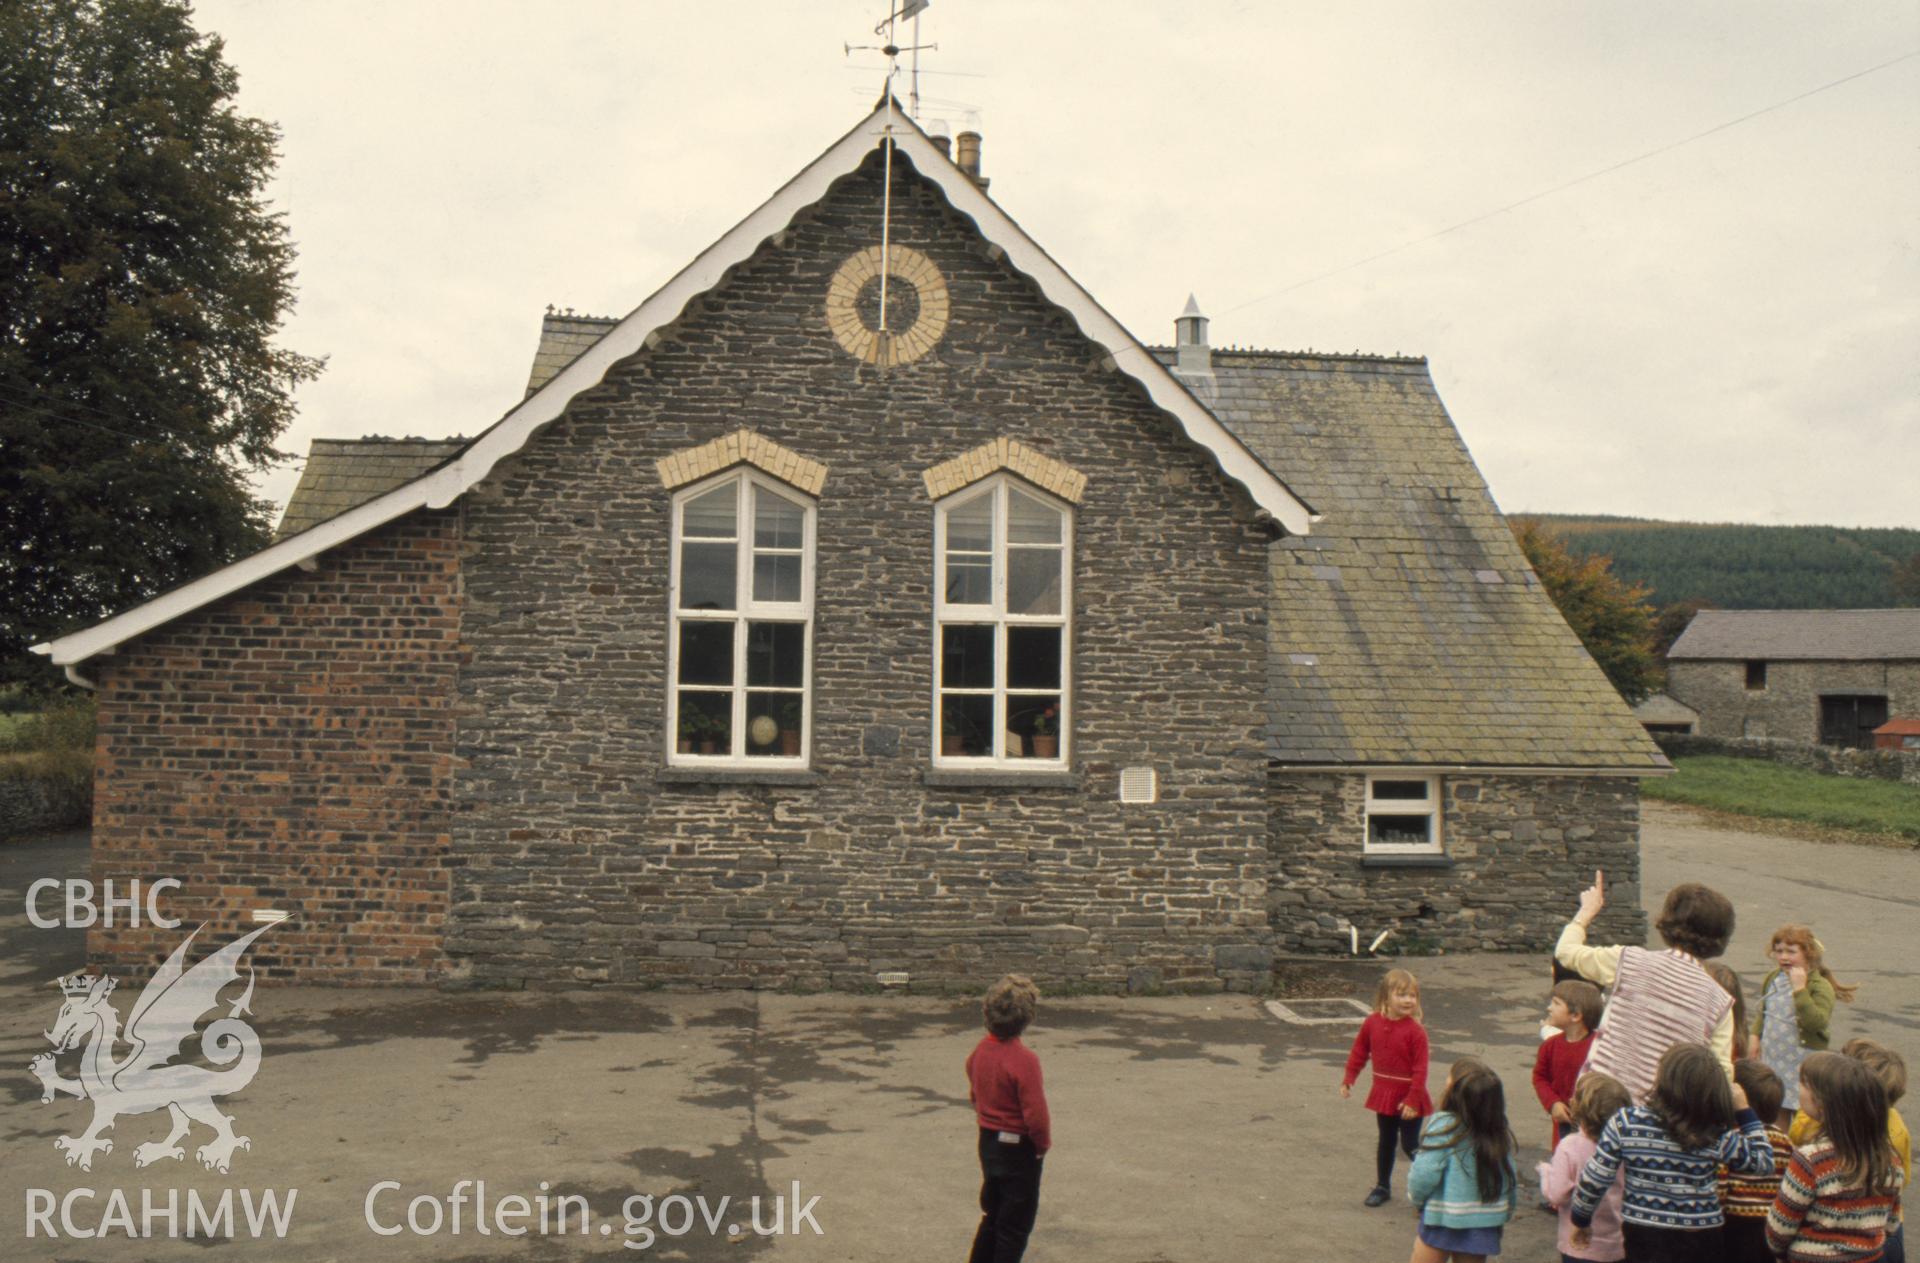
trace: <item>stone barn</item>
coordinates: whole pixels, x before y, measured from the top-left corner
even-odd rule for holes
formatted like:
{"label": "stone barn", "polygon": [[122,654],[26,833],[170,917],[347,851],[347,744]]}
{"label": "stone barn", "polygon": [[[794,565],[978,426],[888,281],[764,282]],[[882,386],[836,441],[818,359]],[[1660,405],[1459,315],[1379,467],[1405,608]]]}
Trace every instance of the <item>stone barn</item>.
{"label": "stone barn", "polygon": [[[513,986],[871,987],[882,972],[962,988],[1011,966],[1078,988],[1258,989],[1277,951],[1346,952],[1391,929],[1405,948],[1542,948],[1588,873],[1606,868],[1618,897],[1603,934],[1637,937],[1638,779],[1668,767],[1541,591],[1418,359],[1214,349],[1191,302],[1167,348],[1139,344],[987,196],[973,143],[962,165],[886,101],[624,319],[548,315],[525,398],[474,439],[319,443],[276,542],[249,558],[41,649],[99,695],[95,877],[179,877],[172,912],[222,935],[288,913],[256,950],[269,975],[321,982]],[[97,929],[91,957],[116,971],[151,967],[178,934]]]}
{"label": "stone barn", "polygon": [[1761,739],[1807,745],[1872,748],[1874,731],[1895,715],[1920,711],[1920,609],[1877,610],[1702,610],[1668,652],[1669,694],[1699,713],[1698,734],[1712,737]]}

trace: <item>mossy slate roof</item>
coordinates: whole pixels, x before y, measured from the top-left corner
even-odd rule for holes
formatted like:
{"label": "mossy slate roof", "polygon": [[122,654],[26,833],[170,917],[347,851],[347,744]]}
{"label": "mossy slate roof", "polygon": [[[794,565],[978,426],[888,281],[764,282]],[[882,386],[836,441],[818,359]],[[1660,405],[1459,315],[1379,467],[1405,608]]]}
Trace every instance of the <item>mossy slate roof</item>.
{"label": "mossy slate roof", "polygon": [[1844,610],[1701,610],[1666,655],[1671,660],[1762,660],[1773,659],[1891,661],[1920,659],[1920,609],[1852,609]]}
{"label": "mossy slate roof", "polygon": [[[1269,677],[1270,753],[1282,764],[1492,766],[1648,771],[1669,765],[1542,590],[1434,388],[1425,360],[1215,350],[1212,375],[1181,375],[1192,391],[1321,515],[1308,536],[1283,539],[1272,548]],[[1172,350],[1155,350],[1170,365]]]}
{"label": "mossy slate roof", "polygon": [[[1434,388],[1425,360],[1215,350],[1212,376],[1182,376],[1196,397],[1323,516],[1308,536],[1284,538],[1272,547],[1267,735],[1270,757],[1289,765],[1486,766],[1646,772],[1669,766],[1541,589]],[[460,440],[318,440],[281,526],[283,536],[364,502],[442,463],[465,445]],[[528,386],[535,391],[614,324],[615,320],[548,314]],[[1154,348],[1163,363],[1173,364],[1172,350]]]}
{"label": "mossy slate roof", "polygon": [[467,445],[466,438],[433,439],[368,437],[359,439],[314,439],[300,478],[275,531],[275,541],[291,536],[399,487],[445,462]]}

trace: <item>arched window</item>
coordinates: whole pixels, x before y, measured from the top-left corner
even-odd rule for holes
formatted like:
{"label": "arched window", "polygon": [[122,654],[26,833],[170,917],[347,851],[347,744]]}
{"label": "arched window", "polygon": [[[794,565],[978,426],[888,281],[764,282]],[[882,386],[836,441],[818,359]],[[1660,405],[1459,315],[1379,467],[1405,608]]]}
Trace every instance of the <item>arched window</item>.
{"label": "arched window", "polygon": [[1070,724],[1070,648],[1072,512],[1069,506],[1007,475],[972,484],[936,505],[935,666],[935,763],[950,766],[1066,764]]}
{"label": "arched window", "polygon": [[669,763],[696,766],[723,764],[805,766],[810,756],[812,623],[816,510],[811,499],[749,468],[688,487],[674,496],[669,661]]}

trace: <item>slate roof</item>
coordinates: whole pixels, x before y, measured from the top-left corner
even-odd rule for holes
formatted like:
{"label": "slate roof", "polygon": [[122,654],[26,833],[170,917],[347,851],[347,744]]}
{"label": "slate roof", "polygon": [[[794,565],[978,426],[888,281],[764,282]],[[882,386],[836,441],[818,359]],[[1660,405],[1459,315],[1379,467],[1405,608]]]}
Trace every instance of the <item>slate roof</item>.
{"label": "slate roof", "polygon": [[432,439],[369,437],[358,439],[313,439],[305,467],[274,534],[275,541],[291,536],[377,497],[422,475],[459,452],[469,441],[464,438]]}
{"label": "slate roof", "polygon": [[1668,660],[1920,660],[1920,608],[1863,610],[1704,610],[1698,613],[1668,652]]}
{"label": "slate roof", "polygon": [[[1269,674],[1270,755],[1286,765],[1473,765],[1660,772],[1669,766],[1541,589],[1434,388],[1425,360],[1213,350],[1211,376],[1182,375],[1195,395],[1322,515],[1308,536],[1287,538],[1273,547]],[[1171,365],[1175,351],[1157,347],[1154,353]]]}
{"label": "slate roof", "polygon": [[543,320],[540,340],[531,369],[526,393],[529,397],[560,372],[564,367],[618,324],[618,318],[583,316],[569,311],[556,314],[550,308]]}

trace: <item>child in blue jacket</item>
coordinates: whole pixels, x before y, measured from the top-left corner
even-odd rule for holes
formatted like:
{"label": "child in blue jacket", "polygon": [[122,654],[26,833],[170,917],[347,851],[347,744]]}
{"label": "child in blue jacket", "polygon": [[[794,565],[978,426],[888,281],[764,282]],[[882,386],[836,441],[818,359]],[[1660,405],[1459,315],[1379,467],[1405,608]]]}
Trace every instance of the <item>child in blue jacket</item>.
{"label": "child in blue jacket", "polygon": [[1482,1062],[1471,1058],[1454,1063],[1437,1113],[1427,1122],[1408,1178],[1410,1199],[1420,1212],[1420,1225],[1410,1263],[1468,1263],[1499,1253],[1502,1230],[1517,1207],[1516,1141],[1507,1123],[1503,1084]]}

